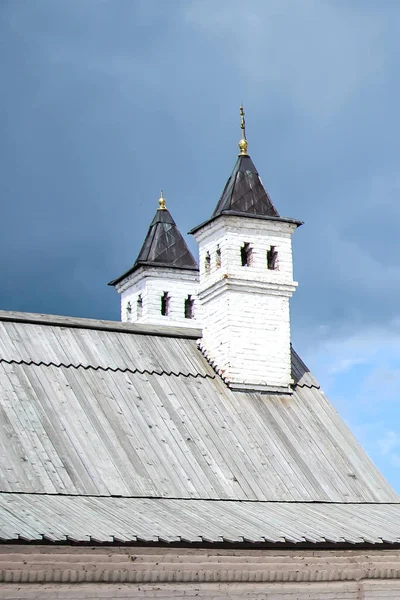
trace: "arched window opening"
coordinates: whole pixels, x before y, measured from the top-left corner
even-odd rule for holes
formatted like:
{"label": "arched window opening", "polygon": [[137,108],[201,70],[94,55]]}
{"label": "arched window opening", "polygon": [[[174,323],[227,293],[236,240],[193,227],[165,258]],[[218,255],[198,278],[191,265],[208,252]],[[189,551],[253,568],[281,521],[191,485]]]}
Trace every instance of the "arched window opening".
{"label": "arched window opening", "polygon": [[208,252],[207,252],[205,258],[205,272],[207,275],[210,271],[211,259],[210,253]]}
{"label": "arched window opening", "polygon": [[169,296],[168,292],[164,292],[164,293],[161,298],[161,315],[164,316],[168,316],[169,312],[170,297]]}
{"label": "arched window opening", "polygon": [[216,268],[220,268],[221,266],[221,250],[218,244],[216,251]]}
{"label": "arched window opening", "polygon": [[271,246],[269,251],[268,249],[267,254],[267,266],[269,270],[276,270],[278,262],[277,264],[278,253],[275,246]]}
{"label": "arched window opening", "polygon": [[139,319],[142,317],[143,303],[142,297],[139,293],[137,300],[137,319]]}
{"label": "arched window opening", "polygon": [[244,243],[242,247],[241,248],[241,262],[242,266],[250,266],[252,263],[253,257],[252,252],[252,248],[251,248],[249,243]]}
{"label": "arched window opening", "polygon": [[190,319],[194,318],[194,300],[191,295],[187,295],[189,296],[185,299],[185,318]]}

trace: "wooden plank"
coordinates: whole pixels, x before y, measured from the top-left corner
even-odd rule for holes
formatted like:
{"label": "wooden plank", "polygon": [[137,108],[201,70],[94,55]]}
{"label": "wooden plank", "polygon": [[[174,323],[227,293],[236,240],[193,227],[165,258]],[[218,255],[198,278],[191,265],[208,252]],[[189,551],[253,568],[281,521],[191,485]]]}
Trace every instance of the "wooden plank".
{"label": "wooden plank", "polygon": [[[281,467],[282,456],[280,456],[281,450],[277,444],[275,433],[269,422],[264,419],[260,413],[260,405],[267,397],[256,394],[242,393],[228,391],[224,393],[225,399],[224,403],[229,408],[236,411],[235,426],[243,429],[243,435],[247,441],[247,448],[256,455],[253,460],[259,472],[259,481],[263,491],[263,500],[294,500],[293,493],[299,481],[290,473],[288,477]],[[268,401],[273,401],[273,396],[267,395]],[[216,386],[222,387],[222,383],[216,382]],[[307,490],[304,490],[305,497],[308,497]],[[264,473],[268,473],[267,478]]]}
{"label": "wooden plank", "polygon": [[52,388],[48,380],[48,371],[52,367],[40,367],[21,365],[34,393],[33,397],[40,407],[43,417],[43,425],[51,442],[56,449],[61,461],[68,473],[74,486],[74,491],[71,493],[96,493],[97,489],[84,465],[76,448],[71,444],[71,440],[62,421],[63,414],[65,414],[65,408],[62,407],[62,403],[58,402],[54,405],[54,398],[57,397]]}
{"label": "wooden plank", "polygon": [[[293,441],[293,450],[296,454],[296,460],[307,481],[310,481],[310,489],[314,490],[315,498],[337,501],[341,500],[345,501],[351,497],[356,500],[356,496],[351,489],[352,485],[347,474],[349,469],[341,463],[340,450],[336,439],[336,444],[325,443],[326,437],[324,433],[321,439],[323,425],[320,419],[309,418],[305,412],[303,403],[296,392],[293,397],[294,407],[294,413],[292,421],[287,418],[287,424],[290,430],[287,437]],[[321,487],[324,491],[321,498]]]}
{"label": "wooden plank", "polygon": [[274,396],[268,401],[262,400],[259,404],[259,413],[261,421],[268,427],[268,431],[276,446],[275,456],[279,461],[278,471],[291,488],[292,499],[297,501],[305,499],[313,500],[329,500],[329,495],[326,490],[327,484],[327,478],[323,471],[319,472],[318,457],[309,449],[316,445],[303,431],[297,417],[295,405],[293,398],[285,399],[280,396]]}
{"label": "wooden plank", "polygon": [[13,471],[18,474],[18,481],[14,481],[14,491],[33,491],[41,488],[48,493],[54,492],[55,488],[45,469],[41,454],[42,447],[35,431],[30,425],[21,406],[19,396],[22,388],[13,370],[18,369],[18,365],[12,365],[4,364],[2,376],[0,380],[2,392],[0,399],[2,410],[1,428],[5,433],[13,461],[7,451],[5,467],[9,473]]}
{"label": "wooden plank", "polygon": [[[206,404],[206,395],[212,391],[208,385],[211,380],[200,379],[180,379],[179,382],[171,381],[171,385],[178,383],[175,387],[176,394],[181,404],[187,410],[190,421],[194,420],[201,425],[198,429],[199,436],[203,439],[220,471],[227,497],[245,499],[254,498],[254,493],[247,481],[245,473],[245,464],[235,451],[231,436],[226,435],[226,431],[222,431],[214,421],[216,415],[203,408]],[[214,402],[218,398],[214,394]]]}
{"label": "wooden plank", "polygon": [[[202,411],[198,410],[198,406],[189,402],[190,394],[179,378],[170,377],[164,379],[163,385],[169,387],[173,393],[169,397],[171,401],[174,400],[174,409],[178,418],[181,419],[185,427],[189,431],[189,436],[193,443],[192,447],[192,451],[196,457],[200,469],[202,469],[205,478],[210,481],[210,494],[214,497],[226,499],[232,497],[240,497],[240,487],[239,483],[234,481],[232,475],[229,465],[225,464],[223,457],[223,444],[214,445],[214,437],[209,435],[207,427],[208,425],[207,420]],[[213,493],[214,489],[217,492],[215,497]]]}
{"label": "wooden plank", "polygon": [[[142,426],[141,431],[147,439],[157,457],[161,470],[158,476],[159,480],[162,474],[166,482],[168,482],[168,495],[174,497],[190,497],[189,486],[186,477],[184,483],[179,474],[181,467],[177,456],[171,448],[175,446],[169,435],[168,430],[162,418],[160,419],[156,410],[154,409],[153,404],[161,401],[150,384],[149,379],[156,376],[143,375],[139,373],[129,376],[133,386],[138,396],[138,408],[143,418],[141,422]],[[175,444],[176,452],[178,449]]]}
{"label": "wooden plank", "polygon": [[[163,443],[174,458],[173,464],[174,464],[176,475],[179,479],[186,495],[190,497],[209,497],[209,490],[210,486],[208,480],[200,476],[202,472],[197,461],[192,452],[192,443],[180,426],[180,419],[176,417],[175,411],[172,409],[171,402],[173,395],[171,389],[167,386],[169,377],[153,375],[147,377],[154,395],[154,401],[147,404],[149,408],[149,413],[155,421],[161,424],[160,432]],[[163,452],[164,447],[160,448]]]}
{"label": "wooden plank", "polygon": [[322,441],[326,437],[327,441],[334,446],[336,451],[342,458],[346,465],[346,471],[349,466],[358,479],[352,478],[352,485],[356,485],[358,496],[353,499],[356,500],[361,497],[365,501],[399,501],[399,497],[394,490],[390,487],[385,479],[355,438],[347,426],[341,419],[325,396],[314,389],[299,391],[299,403],[303,401],[303,409],[310,413],[324,425],[321,429]]}
{"label": "wooden plank", "polygon": [[115,430],[120,432],[120,443],[124,444],[127,454],[130,458],[129,463],[130,477],[132,481],[131,488],[131,493],[136,495],[140,493],[135,482],[138,476],[142,478],[142,485],[146,486],[148,495],[168,495],[169,487],[165,487],[164,481],[168,481],[163,475],[163,471],[158,454],[154,446],[154,440],[147,421],[140,407],[142,400],[133,382],[136,375],[129,373],[107,372],[107,384],[111,393],[108,404],[104,403],[103,410],[107,410],[107,414],[110,419],[114,419],[114,412],[116,406],[118,414]]}
{"label": "wooden plank", "polygon": [[[34,491],[37,478],[35,473],[25,472],[23,462],[20,458],[25,455],[25,450],[18,435],[15,430],[12,421],[8,418],[9,400],[6,396],[7,392],[3,392],[0,397],[0,421],[1,425],[0,446],[2,477],[0,485],[2,491]],[[4,377],[1,375],[0,383]]]}
{"label": "wooden plank", "polygon": [[[256,494],[256,498],[264,500],[273,499],[292,499],[287,496],[287,484],[284,486],[279,467],[273,472],[271,468],[268,469],[268,477],[265,476],[265,464],[269,460],[269,468],[273,461],[277,461],[276,453],[280,451],[269,438],[269,432],[265,430],[269,423],[263,423],[260,414],[260,404],[263,400],[257,394],[257,401],[250,395],[245,393],[231,392],[220,379],[207,382],[203,387],[209,389],[207,404],[209,410],[221,415],[221,425],[224,429],[223,435],[229,435],[235,439],[236,454],[240,453],[247,467],[245,474]],[[216,387],[220,401],[215,403],[212,392]],[[264,427],[264,431],[260,434],[260,427]],[[267,444],[270,452],[265,452]],[[280,495],[275,495],[276,491]]]}
{"label": "wooden plank", "polygon": [[112,462],[110,469],[103,474],[111,493],[117,495],[143,495],[155,493],[154,487],[150,483],[150,477],[143,463],[139,458],[134,447],[131,442],[130,429],[132,425],[126,415],[120,411],[113,396],[113,386],[111,372],[89,370],[84,372],[70,373],[66,374],[75,392],[79,396],[81,405],[91,421],[96,432],[98,438],[105,447]]}
{"label": "wooden plank", "polygon": [[[37,409],[37,403],[33,402],[30,393],[31,389],[26,379],[24,371],[20,365],[12,364],[5,368],[10,383],[10,387],[14,392],[13,408],[19,413],[20,429],[26,435],[24,447],[25,456],[21,459],[28,477],[30,472],[39,474],[43,492],[51,493],[55,491],[66,493],[70,490],[71,481],[53,445],[47,435],[43,425],[43,412]],[[36,492],[41,488],[37,480],[35,487]]]}
{"label": "wooden plank", "polygon": [[[189,382],[185,385],[190,386],[191,395],[194,399],[196,391],[196,404],[204,413],[207,423],[209,436],[213,436],[218,445],[222,441],[223,460],[230,467],[233,480],[238,482],[245,495],[235,496],[239,499],[250,499],[265,498],[262,489],[263,483],[259,477],[248,450],[249,446],[249,438],[243,434],[242,422],[239,415],[233,413],[230,401],[230,395],[234,393],[229,391],[220,380],[198,379],[193,382]],[[220,392],[217,396],[215,390],[219,383],[221,384]]]}
{"label": "wooden plank", "polygon": [[162,402],[162,408],[166,413],[170,422],[170,435],[174,437],[181,453],[184,457],[185,465],[184,469],[196,489],[189,494],[194,497],[211,498],[219,497],[219,493],[223,493],[223,489],[220,485],[218,476],[214,476],[214,472],[210,467],[211,458],[205,445],[198,434],[195,423],[191,421],[181,400],[178,400],[173,383],[176,379],[172,377],[161,377],[153,376],[148,379]]}
{"label": "wooden plank", "polygon": [[59,419],[65,431],[66,448],[71,454],[76,453],[96,487],[97,493],[108,495],[110,492],[107,482],[111,480],[117,481],[118,475],[101,437],[97,434],[89,417],[64,375],[66,369],[62,367],[58,368],[51,367],[46,369],[46,381],[49,387],[48,395],[53,405],[53,411],[58,414]]}

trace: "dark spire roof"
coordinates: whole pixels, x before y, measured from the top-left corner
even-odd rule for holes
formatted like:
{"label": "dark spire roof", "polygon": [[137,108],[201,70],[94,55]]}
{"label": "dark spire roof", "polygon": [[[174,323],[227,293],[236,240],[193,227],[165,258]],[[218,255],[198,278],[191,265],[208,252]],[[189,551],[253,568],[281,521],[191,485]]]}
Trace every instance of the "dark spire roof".
{"label": "dark spire roof", "polygon": [[142,266],[163,267],[185,269],[194,271],[198,271],[198,266],[168,209],[164,208],[160,208],[156,212],[138,256],[132,268],[116,279],[108,284],[113,286]]}
{"label": "dark spire roof", "polygon": [[243,216],[264,219],[276,220],[293,223],[299,226],[303,223],[297,220],[284,217],[280,217],[264,187],[257,170],[249,155],[241,153],[239,155],[232,173],[227,182],[211,218],[192,229],[189,233],[194,233],[208,223],[221,215],[226,215]]}
{"label": "dark spire roof", "polygon": [[295,224],[297,227],[303,222],[293,219],[280,217],[264,187],[254,164],[248,154],[248,143],[246,135],[245,116],[243,105],[240,108],[242,137],[238,144],[240,151],[234,169],[225,186],[224,190],[212,215],[211,218],[192,229],[189,233],[193,234],[210,222],[222,215],[243,216],[261,219],[274,220]]}
{"label": "dark spire roof", "polygon": [[271,217],[280,217],[267,193],[262,183],[256,168],[249,155],[239,155],[232,173],[226,184],[226,185],[212,216],[215,217],[227,211],[232,211],[239,213]]}

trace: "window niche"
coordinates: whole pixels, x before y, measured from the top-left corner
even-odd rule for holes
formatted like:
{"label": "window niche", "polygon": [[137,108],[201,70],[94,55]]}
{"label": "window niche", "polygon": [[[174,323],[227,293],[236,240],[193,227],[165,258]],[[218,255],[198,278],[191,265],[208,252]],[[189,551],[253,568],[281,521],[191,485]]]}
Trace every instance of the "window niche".
{"label": "window niche", "polygon": [[137,300],[136,313],[137,311],[137,319],[139,319],[142,317],[143,307],[143,300],[141,294],[139,294]]}
{"label": "window niche", "polygon": [[209,252],[207,252],[205,258],[205,264],[204,262],[205,269],[205,273],[208,274],[210,273],[211,261],[211,257]]}
{"label": "window niche", "polygon": [[251,266],[251,265],[253,261],[253,251],[249,243],[244,243],[240,250],[241,260],[241,265],[244,266]]}
{"label": "window niche", "polygon": [[216,267],[217,269],[221,267],[221,250],[219,245],[218,244],[216,251]]}
{"label": "window niche", "polygon": [[170,297],[168,293],[169,292],[164,292],[161,298],[161,315],[164,316],[168,316],[170,307]]}
{"label": "window niche", "polygon": [[132,308],[131,303],[129,300],[126,305],[126,317],[127,321],[130,321],[131,319]]}
{"label": "window niche", "polygon": [[271,246],[269,250],[267,252],[267,268],[270,270],[277,270],[278,264],[278,253],[275,246]]}
{"label": "window niche", "polygon": [[194,300],[191,295],[188,295],[188,296],[185,300],[184,306],[185,318],[189,319],[193,319],[194,317]]}

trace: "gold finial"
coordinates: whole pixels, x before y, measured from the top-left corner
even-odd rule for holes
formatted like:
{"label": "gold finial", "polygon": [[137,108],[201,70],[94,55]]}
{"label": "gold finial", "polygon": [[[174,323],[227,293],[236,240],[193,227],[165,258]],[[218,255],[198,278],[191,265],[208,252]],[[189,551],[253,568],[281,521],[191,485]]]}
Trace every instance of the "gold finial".
{"label": "gold finial", "polygon": [[247,156],[248,143],[246,138],[245,125],[245,115],[243,105],[241,105],[240,108],[241,122],[242,138],[239,142],[238,144],[240,151],[239,157],[240,156]]}
{"label": "gold finial", "polygon": [[159,205],[159,210],[164,210],[166,209],[165,200],[163,196],[163,190],[161,190],[160,195],[160,197],[158,201]]}

